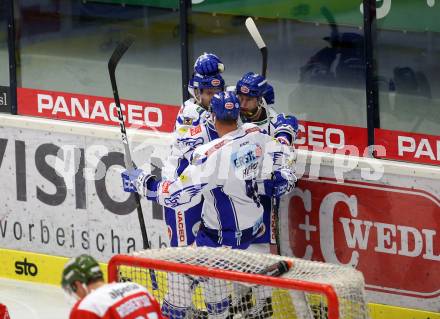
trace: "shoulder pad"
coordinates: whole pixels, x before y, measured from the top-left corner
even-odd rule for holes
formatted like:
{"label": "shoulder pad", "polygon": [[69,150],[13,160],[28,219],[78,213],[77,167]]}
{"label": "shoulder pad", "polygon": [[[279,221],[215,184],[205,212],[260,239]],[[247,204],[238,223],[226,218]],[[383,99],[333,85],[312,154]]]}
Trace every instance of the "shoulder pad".
{"label": "shoulder pad", "polygon": [[246,123],[242,125],[242,128],[245,132],[247,134],[254,132],[261,132],[260,128],[256,125],[252,123]]}
{"label": "shoulder pad", "polygon": [[217,142],[212,144],[211,146],[205,153],[207,157],[214,153],[215,152],[219,149],[226,144],[227,141],[225,140],[220,140],[222,141],[217,141]]}
{"label": "shoulder pad", "polygon": [[200,122],[201,115],[205,112],[205,110],[199,106],[191,102],[186,101],[184,106],[179,113],[177,120],[178,124],[188,126],[197,126]]}
{"label": "shoulder pad", "polygon": [[195,102],[194,99],[190,99],[186,101],[184,105],[184,109],[187,108],[192,112],[194,112],[191,110],[195,110],[199,115],[209,111]]}

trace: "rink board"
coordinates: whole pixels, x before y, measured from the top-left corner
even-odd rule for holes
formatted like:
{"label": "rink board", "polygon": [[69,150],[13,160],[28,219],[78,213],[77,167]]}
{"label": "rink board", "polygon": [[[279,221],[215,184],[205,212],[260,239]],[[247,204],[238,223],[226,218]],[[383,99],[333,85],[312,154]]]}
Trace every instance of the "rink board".
{"label": "rink board", "polygon": [[[3,278],[60,286],[61,275],[64,265],[68,260],[68,258],[15,250],[0,249],[0,277]],[[370,303],[369,305],[370,317],[374,319],[387,319],[391,318],[412,319],[440,319],[440,314],[431,312],[409,309],[378,304]],[[280,302],[285,298],[285,303],[281,307],[275,308],[275,318],[291,318],[286,316],[287,311],[293,307],[288,297],[284,296],[285,293],[281,291],[274,291],[274,298]],[[33,275],[17,274],[16,262],[24,262],[25,258],[28,265],[34,265],[37,269],[37,274]],[[163,294],[154,293],[150,280],[146,287],[160,300],[163,298]],[[104,263],[100,263],[101,268],[104,272],[107,279],[107,265]],[[165,281],[165,278],[158,277],[159,282]],[[204,308],[199,300],[198,305],[202,310]],[[202,295],[200,289],[195,294]]]}
{"label": "rink board", "polygon": [[[343,162],[336,156],[321,161],[329,160],[328,164],[319,166],[319,177],[315,175],[316,171],[309,167],[293,192],[281,201],[281,234],[282,254],[354,267],[364,274],[368,301],[403,307],[417,308],[440,313],[440,244],[438,221],[440,217],[440,180],[438,167],[376,160],[361,160],[353,159],[352,165],[347,158]],[[337,167],[343,164],[346,167],[356,167],[344,173],[342,180]],[[374,173],[381,177],[374,181]],[[382,168],[385,173],[377,174]]]}
{"label": "rink board", "polygon": [[[31,118],[8,116],[4,119],[0,119],[0,188],[0,201],[2,205],[0,213],[0,246],[5,248],[23,250],[69,257],[84,253],[92,254],[101,261],[107,261],[114,253],[126,253],[142,249],[142,238],[138,219],[135,211],[136,203],[133,195],[123,192],[120,174],[124,166],[124,157],[119,128]],[[129,129],[129,137],[132,148],[132,157],[137,166],[153,172],[162,166],[168,150],[167,137],[159,133],[153,133],[148,136],[144,133],[134,134]],[[162,220],[163,215],[161,206],[142,200],[142,206],[147,230],[152,247],[166,247],[168,243],[168,234]]]}
{"label": "rink board", "polygon": [[[387,311],[395,312],[403,308],[414,308],[439,313],[440,249],[438,221],[439,213],[440,171],[438,167],[379,160],[353,158],[353,165],[344,157],[315,152],[299,151],[297,174],[301,179],[296,190],[288,197],[283,199],[280,210],[282,223],[281,240],[283,254],[342,264],[352,264],[365,274],[368,302],[388,304]],[[142,240],[132,200],[121,189],[120,173],[123,165],[123,152],[119,128],[35,118],[0,115],[0,203],[0,247],[8,249],[67,257],[89,252],[104,263],[115,253],[128,253],[142,249]],[[135,162],[144,169],[159,172],[169,152],[170,134],[132,130],[128,132]],[[143,200],[142,205],[152,246],[156,248],[168,246],[167,231],[163,222],[161,209]],[[384,173],[376,181],[370,177],[380,171],[380,166]],[[365,231],[367,227],[372,234],[368,237]],[[343,169],[341,181],[338,167]],[[384,311],[372,311],[381,315]]]}

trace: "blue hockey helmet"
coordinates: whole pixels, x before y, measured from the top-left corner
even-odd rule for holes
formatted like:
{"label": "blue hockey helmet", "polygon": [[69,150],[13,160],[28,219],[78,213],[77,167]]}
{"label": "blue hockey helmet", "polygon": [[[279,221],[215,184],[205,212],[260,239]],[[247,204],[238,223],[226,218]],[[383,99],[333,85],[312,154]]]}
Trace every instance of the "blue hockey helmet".
{"label": "blue hockey helmet", "polygon": [[235,93],[231,92],[221,92],[214,95],[211,100],[211,112],[215,115],[216,119],[223,120],[237,120],[240,112],[240,103]]}
{"label": "blue hockey helmet", "polygon": [[236,89],[237,94],[240,94],[252,97],[258,97],[256,98],[262,97],[264,93],[267,88],[267,81],[265,77],[256,73],[252,72],[248,72],[237,82]]}
{"label": "blue hockey helmet", "polygon": [[200,55],[197,59],[194,64],[194,72],[195,72],[202,75],[216,75],[214,74],[220,73],[224,71],[224,65],[218,56],[214,54],[205,52],[204,54]]}
{"label": "blue hockey helmet", "polygon": [[189,84],[189,88],[203,90],[203,89],[212,88],[218,88],[222,90],[223,90],[225,85],[225,81],[224,80],[220,74],[206,75],[202,75],[198,73],[194,73],[193,77],[190,79]]}

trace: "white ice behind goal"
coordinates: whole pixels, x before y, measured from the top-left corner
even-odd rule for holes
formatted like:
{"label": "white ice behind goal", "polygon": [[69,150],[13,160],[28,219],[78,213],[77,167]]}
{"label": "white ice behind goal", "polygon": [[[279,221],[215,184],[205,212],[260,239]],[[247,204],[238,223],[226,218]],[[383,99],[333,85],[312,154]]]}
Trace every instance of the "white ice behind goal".
{"label": "white ice behind goal", "polygon": [[[145,286],[161,304],[170,303],[186,310],[182,312],[164,313],[171,318],[245,318],[249,319],[270,318],[297,318],[360,319],[369,318],[364,296],[364,280],[362,274],[353,268],[274,255],[253,253],[223,248],[199,248],[185,247],[147,250],[127,255],[116,255],[110,260],[108,268],[109,281],[122,281],[129,280]],[[290,269],[279,277],[258,274],[282,261],[288,262]]]}

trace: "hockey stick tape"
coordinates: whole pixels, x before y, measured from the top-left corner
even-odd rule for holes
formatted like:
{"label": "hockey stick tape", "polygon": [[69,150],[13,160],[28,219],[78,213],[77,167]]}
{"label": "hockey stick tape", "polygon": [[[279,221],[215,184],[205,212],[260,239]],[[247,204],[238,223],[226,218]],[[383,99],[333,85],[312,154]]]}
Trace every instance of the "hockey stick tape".
{"label": "hockey stick tape", "polygon": [[251,17],[248,17],[246,20],[245,25],[252,37],[256,43],[259,49],[266,47],[266,45],[263,40],[260,34],[254,21]]}

